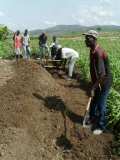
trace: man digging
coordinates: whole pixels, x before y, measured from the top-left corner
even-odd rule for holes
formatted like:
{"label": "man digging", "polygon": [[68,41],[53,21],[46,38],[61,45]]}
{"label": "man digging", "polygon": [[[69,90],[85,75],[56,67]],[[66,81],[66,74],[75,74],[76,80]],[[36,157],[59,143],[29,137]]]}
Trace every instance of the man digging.
{"label": "man digging", "polygon": [[104,132],[106,128],[106,122],[105,118],[106,112],[106,105],[107,99],[112,82],[112,77],[109,65],[109,62],[108,57],[105,51],[97,44],[97,40],[98,34],[96,31],[92,30],[91,30],[86,33],[82,34],[85,35],[85,40],[86,46],[90,48],[90,71],[92,86],[91,92],[92,100],[90,106],[90,116],[89,120],[87,123],[88,127],[89,126],[93,125],[95,120],[97,119],[96,129],[95,127],[93,130],[93,134],[99,135],[100,134]]}

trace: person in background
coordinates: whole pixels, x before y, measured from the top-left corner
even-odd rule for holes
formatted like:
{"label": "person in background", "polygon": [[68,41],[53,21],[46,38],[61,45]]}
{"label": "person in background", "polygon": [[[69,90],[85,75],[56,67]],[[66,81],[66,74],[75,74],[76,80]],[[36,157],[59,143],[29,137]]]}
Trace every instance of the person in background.
{"label": "person in background", "polygon": [[41,58],[46,58],[50,57],[49,53],[49,49],[47,45],[47,35],[44,33],[43,33],[39,36],[39,40],[40,54],[40,58],[43,59]]}
{"label": "person in background", "polygon": [[76,62],[79,57],[79,53],[73,49],[69,48],[62,48],[61,45],[58,45],[58,52],[56,56],[57,58],[58,56],[60,60],[61,58],[65,63],[64,64],[65,66],[67,62],[68,64],[68,76],[67,80],[72,80],[73,73],[74,67],[74,66]]}
{"label": "person in background", "polygon": [[58,42],[56,36],[53,36],[52,40],[53,40],[52,44],[50,45],[51,53],[51,58],[54,59],[55,59],[57,53],[58,47]]}
{"label": "person in background", "polygon": [[[100,46],[97,42],[98,33],[96,31],[92,30],[91,30],[86,33],[82,34],[85,35],[85,40],[86,46],[90,48],[90,72],[92,85],[91,94],[92,100],[90,106],[90,115],[89,120],[87,123],[88,126],[94,125],[94,122],[98,123],[96,125],[95,129],[94,127],[93,129],[93,134],[99,135],[99,134],[103,133],[106,129],[106,121],[105,117],[106,113],[106,105],[107,99],[112,82],[112,77],[110,69],[108,56],[107,54]],[[97,119],[97,122],[96,121]]]}
{"label": "person in background", "polygon": [[22,58],[22,54],[21,50],[22,44],[22,38],[20,34],[20,32],[18,29],[14,35],[14,44],[16,56],[16,60],[18,64],[18,59],[21,58]]}
{"label": "person in background", "polygon": [[23,38],[22,43],[23,43],[24,55],[24,59],[30,59],[30,39],[29,34],[27,29],[26,29],[22,38]]}

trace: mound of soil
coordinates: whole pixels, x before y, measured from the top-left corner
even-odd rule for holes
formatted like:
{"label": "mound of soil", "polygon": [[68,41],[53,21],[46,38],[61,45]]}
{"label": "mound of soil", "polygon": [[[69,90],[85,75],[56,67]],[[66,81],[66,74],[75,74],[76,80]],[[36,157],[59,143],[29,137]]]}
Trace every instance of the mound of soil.
{"label": "mound of soil", "polygon": [[95,160],[110,159],[112,156],[110,151],[110,147],[112,139],[112,135],[108,134],[104,134],[98,137],[93,135],[89,130],[83,129],[81,125],[82,119],[85,109],[88,98],[85,93],[84,89],[80,89],[80,85],[75,81],[67,82],[63,79],[55,78],[43,68],[39,65],[32,61],[28,62],[21,61],[18,65],[14,62],[6,61],[0,61],[0,79],[4,78],[0,83],[0,151],[0,160],[68,160],[89,160],[87,159]]}

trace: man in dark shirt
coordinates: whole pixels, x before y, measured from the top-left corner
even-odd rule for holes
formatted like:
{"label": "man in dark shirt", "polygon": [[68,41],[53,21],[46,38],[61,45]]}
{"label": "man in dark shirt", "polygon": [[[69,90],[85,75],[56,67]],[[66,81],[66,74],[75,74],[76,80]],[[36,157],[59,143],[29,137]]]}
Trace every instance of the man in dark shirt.
{"label": "man in dark shirt", "polygon": [[47,42],[47,37],[45,33],[42,33],[39,37],[39,45],[41,46],[46,44]]}
{"label": "man in dark shirt", "polygon": [[44,33],[42,33],[39,37],[39,42],[40,52],[41,56],[40,54],[42,60],[42,58],[50,57],[48,45],[47,47],[47,35]]}
{"label": "man in dark shirt", "polygon": [[90,124],[92,124],[96,118],[97,116],[97,126],[93,131],[94,134],[98,135],[102,133],[105,130],[106,124],[105,116],[106,112],[106,104],[107,98],[112,82],[112,76],[110,70],[108,57],[106,53],[97,43],[97,38],[98,34],[96,31],[92,30],[91,30],[86,33],[84,33],[86,46],[90,48],[90,71],[92,86],[91,93],[92,99],[90,107]]}

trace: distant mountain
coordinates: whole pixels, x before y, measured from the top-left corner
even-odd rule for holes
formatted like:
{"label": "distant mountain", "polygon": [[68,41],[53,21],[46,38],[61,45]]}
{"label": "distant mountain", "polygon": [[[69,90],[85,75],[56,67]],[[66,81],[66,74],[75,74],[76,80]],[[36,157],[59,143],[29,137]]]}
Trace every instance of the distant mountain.
{"label": "distant mountain", "polygon": [[44,31],[40,29],[35,29],[37,30],[31,30],[30,33],[31,35],[36,36],[42,33]]}
{"label": "distant mountain", "polygon": [[76,34],[87,31],[88,30],[92,29],[105,32],[114,31],[120,31],[120,26],[110,25],[101,26],[95,25],[97,26],[92,26],[88,27],[79,25],[58,25],[56,26],[42,30],[40,29],[30,31],[30,34],[34,36],[38,36],[39,35],[43,32],[45,32],[49,34],[50,35],[67,35]]}
{"label": "distant mountain", "polygon": [[76,32],[85,31],[85,27],[84,26],[76,25],[58,25],[56,26],[42,30],[40,29],[39,31],[39,29],[31,31],[30,30],[30,34],[35,36],[41,34],[43,32],[45,32],[51,35],[62,35],[71,34],[75,32],[76,34]]}

